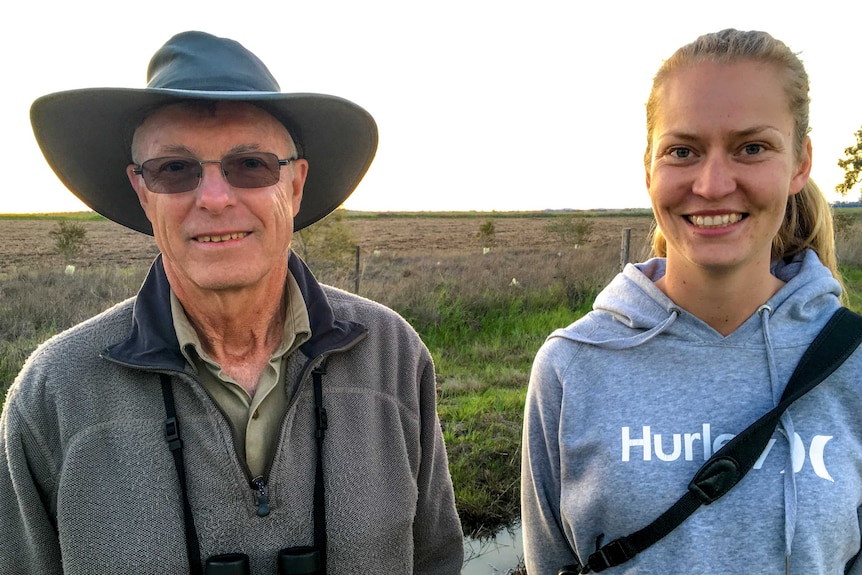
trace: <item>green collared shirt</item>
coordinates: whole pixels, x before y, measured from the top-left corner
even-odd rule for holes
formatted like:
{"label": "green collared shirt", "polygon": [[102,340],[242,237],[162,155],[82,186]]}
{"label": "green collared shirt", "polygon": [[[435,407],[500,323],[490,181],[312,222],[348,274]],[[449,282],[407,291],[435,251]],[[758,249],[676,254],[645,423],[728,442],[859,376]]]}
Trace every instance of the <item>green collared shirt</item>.
{"label": "green collared shirt", "polygon": [[285,366],[288,356],[312,336],[308,314],[303,297],[293,276],[288,272],[284,293],[286,314],[281,344],[276,348],[261,376],[253,396],[222,370],[221,366],[206,353],[178,298],[171,289],[171,309],[173,322],[181,351],[188,362],[195,370],[201,382],[228,418],[234,431],[235,443],[240,457],[244,457],[253,476],[262,475],[265,471],[271,451],[278,438],[279,427],[287,402],[287,397],[284,378]]}

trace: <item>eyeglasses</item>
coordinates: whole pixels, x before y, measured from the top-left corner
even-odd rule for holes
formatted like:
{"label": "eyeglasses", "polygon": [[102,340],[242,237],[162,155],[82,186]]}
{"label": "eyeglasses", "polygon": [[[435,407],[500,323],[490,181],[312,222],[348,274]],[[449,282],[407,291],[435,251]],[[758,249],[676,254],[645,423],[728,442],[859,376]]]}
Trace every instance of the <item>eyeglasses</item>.
{"label": "eyeglasses", "polygon": [[155,193],[172,194],[195,190],[199,185],[202,178],[204,164],[216,163],[220,165],[223,176],[230,185],[236,188],[257,188],[266,187],[276,184],[280,178],[280,167],[285,166],[298,158],[279,159],[276,154],[263,152],[228,154],[220,160],[198,160],[193,158],[176,156],[154,158],[146,161],[136,167],[132,172],[142,176],[149,190]]}

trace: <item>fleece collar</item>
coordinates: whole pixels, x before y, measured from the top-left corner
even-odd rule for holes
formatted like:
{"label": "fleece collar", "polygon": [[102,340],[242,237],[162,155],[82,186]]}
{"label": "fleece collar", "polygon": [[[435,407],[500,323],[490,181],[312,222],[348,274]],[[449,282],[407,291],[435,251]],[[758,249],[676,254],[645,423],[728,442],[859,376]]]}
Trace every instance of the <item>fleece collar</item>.
{"label": "fleece collar", "polygon": [[[181,352],[171,317],[170,302],[170,287],[165,273],[161,254],[154,262],[137,296],[133,309],[131,330],[128,338],[106,349],[102,355],[108,359],[131,367],[177,371],[185,371],[186,361]],[[314,358],[326,353],[347,349],[364,336],[367,330],[362,324],[337,318],[321,286],[299,256],[290,251],[288,266],[299,288],[307,307],[312,337],[299,348],[307,357]]]}

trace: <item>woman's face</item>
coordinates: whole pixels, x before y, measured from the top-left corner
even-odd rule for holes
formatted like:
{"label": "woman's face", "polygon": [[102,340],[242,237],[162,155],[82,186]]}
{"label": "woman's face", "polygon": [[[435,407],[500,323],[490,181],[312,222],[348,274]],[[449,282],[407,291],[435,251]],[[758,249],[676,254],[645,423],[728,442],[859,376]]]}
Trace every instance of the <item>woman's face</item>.
{"label": "woman's face", "polygon": [[706,61],[678,69],[669,76],[660,90],[655,124],[651,138],[652,150],[646,181],[657,223],[667,241],[668,273],[727,273],[739,271],[769,274],[772,241],[781,226],[788,196],[799,192],[808,178],[811,162],[810,143],[807,139],[800,158],[794,152],[794,119],[790,112],[782,74],[775,66],[751,61],[720,63]]}

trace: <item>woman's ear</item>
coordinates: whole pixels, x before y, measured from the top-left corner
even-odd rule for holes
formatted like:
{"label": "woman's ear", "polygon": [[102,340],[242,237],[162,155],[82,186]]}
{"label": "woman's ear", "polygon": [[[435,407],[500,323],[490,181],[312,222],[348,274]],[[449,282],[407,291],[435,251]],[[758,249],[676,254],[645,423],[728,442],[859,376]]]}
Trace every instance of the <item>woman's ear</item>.
{"label": "woman's ear", "polygon": [[800,160],[796,172],[791,181],[789,195],[793,195],[800,192],[809,179],[812,165],[812,146],[810,138],[806,136],[805,142],[802,148]]}

